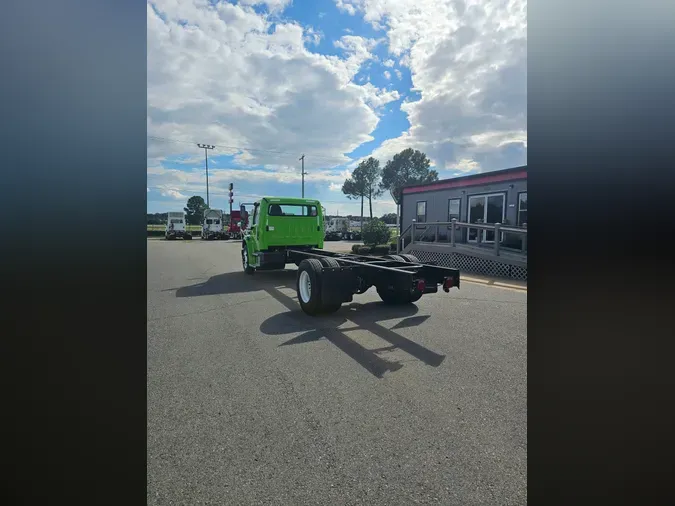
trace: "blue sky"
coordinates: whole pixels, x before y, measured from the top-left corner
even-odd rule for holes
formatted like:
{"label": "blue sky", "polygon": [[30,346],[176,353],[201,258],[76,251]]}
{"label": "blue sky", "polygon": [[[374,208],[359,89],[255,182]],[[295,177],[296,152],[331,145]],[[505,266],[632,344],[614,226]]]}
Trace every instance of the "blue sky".
{"label": "blue sky", "polygon": [[[408,147],[425,151],[442,177],[499,169],[526,163],[526,37],[524,9],[500,12],[488,24],[486,10],[463,11],[456,1],[400,0],[394,3],[382,0],[243,0],[236,2],[188,0],[180,1],[148,1],[148,213],[182,208],[191,195],[206,195],[204,151],[196,146],[197,141],[217,146],[209,152],[210,206],[227,209],[227,183],[235,184],[235,205],[263,195],[300,196],[300,154],[306,154],[305,196],[321,199],[330,213],[359,214],[361,204],[349,200],[338,190],[351,169],[363,158],[374,155],[383,165],[397,152]],[[396,210],[387,194],[375,204],[375,215]],[[494,41],[494,26],[511,25],[511,30],[501,29],[503,41]]]}

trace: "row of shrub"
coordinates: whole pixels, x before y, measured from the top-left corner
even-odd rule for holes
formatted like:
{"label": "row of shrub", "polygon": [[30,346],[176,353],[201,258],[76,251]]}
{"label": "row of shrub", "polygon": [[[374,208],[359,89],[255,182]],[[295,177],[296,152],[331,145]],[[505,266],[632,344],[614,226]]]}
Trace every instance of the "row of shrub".
{"label": "row of shrub", "polygon": [[354,244],[356,245],[352,245],[352,253],[362,255],[374,255],[378,256],[391,254],[392,251],[395,251],[395,244],[387,244],[371,246],[367,246],[359,244]]}

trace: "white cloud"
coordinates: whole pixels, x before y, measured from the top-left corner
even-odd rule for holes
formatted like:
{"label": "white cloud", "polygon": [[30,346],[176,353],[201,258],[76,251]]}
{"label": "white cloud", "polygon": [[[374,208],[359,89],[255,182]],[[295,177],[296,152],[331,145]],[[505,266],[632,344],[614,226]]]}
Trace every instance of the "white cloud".
{"label": "white cloud", "polygon": [[481,169],[479,164],[473,160],[469,159],[463,158],[456,163],[451,165],[446,165],[446,169],[459,172],[471,173],[472,172],[480,172]]}
{"label": "white cloud", "polygon": [[424,151],[439,168],[462,166],[462,160],[472,160],[483,170],[491,170],[526,163],[527,141],[526,101],[527,59],[526,0],[340,0],[336,0],[337,8],[349,13],[359,12],[368,23],[386,25],[389,53],[410,70],[414,88],[420,92],[421,99],[414,102],[405,100],[401,108],[408,116],[412,128],[395,139],[390,139],[374,152],[374,156],[386,160],[402,149],[410,147]]}
{"label": "white cloud", "polygon": [[351,0],[336,0],[336,4],[338,8],[339,9],[344,11],[353,16],[356,12],[355,8],[350,1]]}
{"label": "white cloud", "polygon": [[[227,193],[227,187],[230,182],[274,182],[284,184],[293,184],[301,182],[300,170],[294,166],[270,164],[261,169],[209,168],[209,191]],[[205,190],[206,180],[204,167],[198,167],[187,170],[170,169],[162,166],[149,166],[147,170],[147,177],[148,187],[160,189],[171,189],[178,192],[189,193],[197,193]],[[305,177],[305,181],[309,183],[332,183],[341,185],[351,174],[349,170],[313,169]]]}
{"label": "white cloud", "polygon": [[263,5],[267,7],[269,12],[279,13],[284,10],[287,6],[291,4],[292,0],[238,0],[241,5],[255,6],[256,5]]}
{"label": "white cloud", "polygon": [[337,192],[341,191],[342,185],[343,184],[339,183],[331,182],[329,186],[329,190],[332,191],[337,191]]}
{"label": "white cloud", "polygon": [[391,59],[388,59],[383,62],[383,65],[390,68],[394,66],[395,62]]}
{"label": "white cloud", "polygon": [[397,69],[394,71],[398,79],[401,80],[402,78],[402,72],[398,69]]}
{"label": "white cloud", "polygon": [[387,71],[386,70],[383,74],[386,80],[390,80],[391,78],[391,72]]}
{"label": "white cloud", "polygon": [[378,109],[387,104],[400,98],[400,96],[397,90],[387,90],[383,88],[378,88],[369,82],[360,87],[363,94],[363,98],[366,103],[374,109]]}
{"label": "white cloud", "polygon": [[164,197],[170,198],[174,200],[187,200],[187,195],[183,194],[178,190],[170,188],[159,187],[160,194]]}
{"label": "white cloud", "polygon": [[319,30],[316,30],[312,27],[307,27],[305,31],[305,35],[304,39],[306,43],[310,44],[317,45],[321,42],[321,40],[324,36],[323,32]]}
{"label": "white cloud", "polygon": [[[388,92],[372,87],[359,86],[352,81],[365,62],[373,59],[372,51],[379,41],[348,35],[335,42],[345,52],[345,57],[319,55],[307,50],[307,41],[315,42],[319,33],[310,28],[306,29],[293,22],[257,14],[250,5],[262,3],[248,0],[237,5],[221,1],[214,6],[202,0],[157,0],[148,3],[148,164],[155,165],[167,157],[193,152],[196,159],[201,153],[195,142],[207,142],[217,146],[218,154],[237,155],[238,163],[294,165],[301,153],[307,154],[307,168],[338,166],[351,161],[344,154],[373,139],[371,135],[379,120],[376,107],[395,98]],[[283,0],[263,2],[272,10],[278,10],[291,3]]]}

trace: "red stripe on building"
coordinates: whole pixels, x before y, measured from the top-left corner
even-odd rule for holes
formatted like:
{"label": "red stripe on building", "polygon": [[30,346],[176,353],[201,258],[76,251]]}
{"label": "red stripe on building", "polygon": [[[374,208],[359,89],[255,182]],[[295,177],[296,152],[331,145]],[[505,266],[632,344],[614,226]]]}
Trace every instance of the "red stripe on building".
{"label": "red stripe on building", "polygon": [[492,183],[496,183],[520,179],[527,179],[527,171],[523,170],[509,174],[493,175],[487,175],[477,178],[452,180],[443,182],[433,183],[428,185],[409,187],[403,189],[403,194],[409,194],[447,189],[453,188],[473,186]]}

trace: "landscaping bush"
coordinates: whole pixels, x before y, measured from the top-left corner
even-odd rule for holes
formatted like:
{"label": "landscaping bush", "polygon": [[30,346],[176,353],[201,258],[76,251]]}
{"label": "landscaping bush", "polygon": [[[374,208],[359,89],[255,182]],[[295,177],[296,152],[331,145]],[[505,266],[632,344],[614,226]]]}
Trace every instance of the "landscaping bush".
{"label": "landscaping bush", "polygon": [[359,247],[357,250],[357,254],[364,255],[366,255],[370,253],[371,252],[371,248],[367,246],[359,246]]}
{"label": "landscaping bush", "polygon": [[376,255],[383,255],[381,256],[388,255],[390,252],[390,245],[386,244],[382,244],[384,245],[379,245],[375,246],[370,249],[371,254]]}
{"label": "landscaping bush", "polygon": [[376,245],[386,244],[389,242],[391,235],[391,231],[384,222],[378,219],[373,219],[363,226],[363,240],[364,244],[373,246]]}
{"label": "landscaping bush", "polygon": [[357,254],[358,254],[359,249],[363,247],[363,245],[361,244],[353,244],[351,248],[352,253]]}

